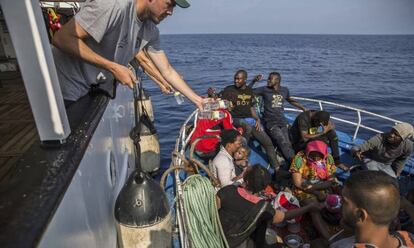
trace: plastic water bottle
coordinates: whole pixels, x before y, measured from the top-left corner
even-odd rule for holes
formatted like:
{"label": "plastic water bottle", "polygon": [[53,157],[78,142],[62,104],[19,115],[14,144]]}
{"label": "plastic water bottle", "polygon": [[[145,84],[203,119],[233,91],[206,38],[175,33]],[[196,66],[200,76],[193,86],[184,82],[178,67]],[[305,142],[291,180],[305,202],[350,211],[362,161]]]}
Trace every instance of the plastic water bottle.
{"label": "plastic water bottle", "polygon": [[220,111],[203,111],[198,114],[198,118],[201,119],[219,120],[224,118],[226,114]]}
{"label": "plastic water bottle", "polygon": [[229,101],[221,99],[220,100],[214,101],[209,101],[203,104],[203,110],[207,111],[211,111],[221,109],[227,109],[229,106]]}
{"label": "plastic water bottle", "polygon": [[176,91],[173,93],[173,94],[178,105],[180,105],[184,102],[184,98],[182,94],[180,92]]}

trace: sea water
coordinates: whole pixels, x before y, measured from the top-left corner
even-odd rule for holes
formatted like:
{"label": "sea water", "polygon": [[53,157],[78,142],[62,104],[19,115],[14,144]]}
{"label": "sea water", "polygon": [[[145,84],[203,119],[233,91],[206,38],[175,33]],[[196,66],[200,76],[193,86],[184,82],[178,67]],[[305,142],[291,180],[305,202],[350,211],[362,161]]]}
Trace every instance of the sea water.
{"label": "sea water", "polygon": [[[280,71],[282,78],[282,85],[289,87],[291,95],[327,100],[367,110],[403,121],[414,123],[414,99],[414,36],[340,35],[278,35],[256,34],[219,34],[217,35],[161,35],[161,44],[171,63],[197,93],[204,95],[209,87],[215,87],[218,92],[224,87],[233,83],[234,73],[239,69],[247,69],[249,81],[257,74],[264,74],[265,79],[270,71]],[[156,126],[160,137],[162,166],[168,167],[172,149],[180,127],[185,119],[196,107],[188,102],[178,106],[173,96],[162,94],[153,83],[144,79],[144,85],[151,93],[156,119]],[[390,123],[378,123],[366,116],[363,121],[384,131],[390,129]],[[356,121],[355,113],[348,113],[351,120]],[[338,114],[347,115],[346,111]]]}

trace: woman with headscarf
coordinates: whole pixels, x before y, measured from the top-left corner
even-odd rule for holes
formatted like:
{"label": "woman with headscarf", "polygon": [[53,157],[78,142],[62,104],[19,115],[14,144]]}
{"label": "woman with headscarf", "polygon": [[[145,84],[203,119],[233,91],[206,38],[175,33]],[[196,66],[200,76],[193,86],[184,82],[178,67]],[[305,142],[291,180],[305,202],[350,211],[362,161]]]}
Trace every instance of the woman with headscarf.
{"label": "woman with headscarf", "polygon": [[[316,140],[308,143],[305,150],[298,152],[292,162],[290,169],[292,175],[294,186],[294,194],[300,201],[304,205],[310,204],[316,201],[325,201],[328,194],[337,183],[335,175],[336,169],[334,160],[331,154],[328,153],[328,146],[322,141]],[[311,214],[312,220],[316,228],[323,237],[323,238],[328,239],[335,230],[331,231],[329,225],[323,219],[320,211],[313,211]]]}

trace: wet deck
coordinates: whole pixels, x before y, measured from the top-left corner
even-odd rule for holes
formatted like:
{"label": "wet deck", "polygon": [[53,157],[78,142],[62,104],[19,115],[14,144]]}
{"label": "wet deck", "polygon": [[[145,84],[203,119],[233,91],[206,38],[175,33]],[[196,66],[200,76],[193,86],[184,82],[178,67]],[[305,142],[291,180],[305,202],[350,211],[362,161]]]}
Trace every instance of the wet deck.
{"label": "wet deck", "polygon": [[6,179],[14,165],[19,158],[33,143],[35,141],[39,139],[26,93],[23,82],[19,73],[11,72],[0,73],[0,182]]}

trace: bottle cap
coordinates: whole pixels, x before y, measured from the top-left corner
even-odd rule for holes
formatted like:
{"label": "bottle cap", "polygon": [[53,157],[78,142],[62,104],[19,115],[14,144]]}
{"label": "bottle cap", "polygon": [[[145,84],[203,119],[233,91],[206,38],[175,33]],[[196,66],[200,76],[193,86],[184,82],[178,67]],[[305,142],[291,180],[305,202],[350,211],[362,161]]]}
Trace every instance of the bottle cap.
{"label": "bottle cap", "polygon": [[213,111],[212,114],[212,119],[216,119],[216,120],[220,119],[220,112],[218,111]]}

